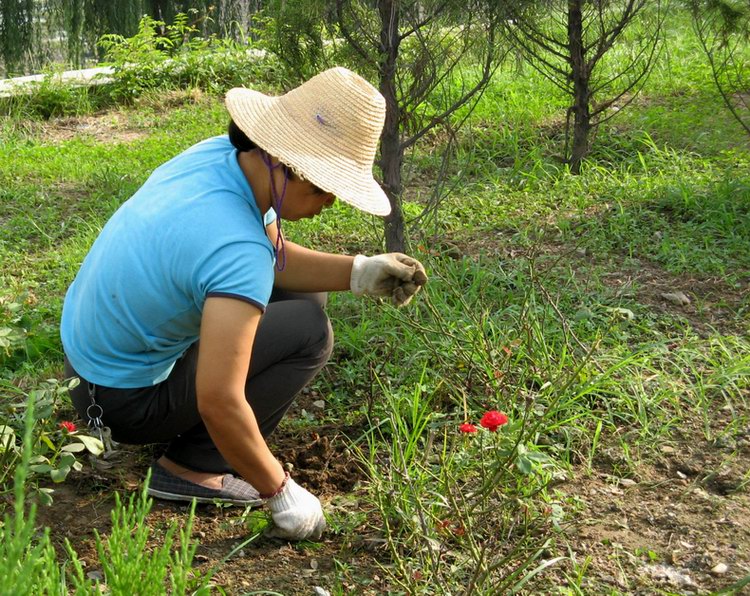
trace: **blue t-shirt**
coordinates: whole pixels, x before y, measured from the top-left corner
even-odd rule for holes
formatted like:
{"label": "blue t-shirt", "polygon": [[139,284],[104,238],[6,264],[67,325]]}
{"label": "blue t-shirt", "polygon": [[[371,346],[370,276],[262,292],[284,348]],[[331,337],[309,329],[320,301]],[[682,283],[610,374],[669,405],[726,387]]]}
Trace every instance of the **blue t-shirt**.
{"label": "blue t-shirt", "polygon": [[250,186],[237,161],[237,153],[225,135],[202,141],[156,169],[142,187],[117,210],[94,242],[64,300],[60,333],[66,354],[76,372],[92,383],[121,389],[152,386],[167,378],[177,358],[199,338],[201,315],[208,296],[227,296],[244,300],[263,310],[268,303],[274,280],[274,252],[264,227],[276,217],[271,209],[263,218]]}

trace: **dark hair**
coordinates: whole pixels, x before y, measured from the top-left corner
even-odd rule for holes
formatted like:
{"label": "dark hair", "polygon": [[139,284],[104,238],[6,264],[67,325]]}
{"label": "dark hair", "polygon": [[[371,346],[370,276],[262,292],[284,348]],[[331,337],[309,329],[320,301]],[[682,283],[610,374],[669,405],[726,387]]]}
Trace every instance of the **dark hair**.
{"label": "dark hair", "polygon": [[[231,118],[228,128],[228,133],[229,139],[233,146],[240,152],[247,152],[252,150],[258,148],[257,144],[248,137]],[[298,176],[285,164],[281,163],[281,165],[289,177],[293,179],[302,179]],[[327,193],[315,185],[313,185],[313,191],[317,194],[325,194]]]}
{"label": "dark hair", "polygon": [[251,151],[257,147],[256,143],[250,139],[247,136],[232,119],[229,123],[228,132],[229,139],[232,144],[238,151],[243,152]]}

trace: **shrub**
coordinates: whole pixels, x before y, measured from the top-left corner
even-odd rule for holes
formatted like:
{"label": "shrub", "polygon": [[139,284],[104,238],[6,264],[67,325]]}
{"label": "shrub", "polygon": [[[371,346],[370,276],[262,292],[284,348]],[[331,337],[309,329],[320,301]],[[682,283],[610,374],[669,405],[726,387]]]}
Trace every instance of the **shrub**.
{"label": "shrub", "polygon": [[105,62],[114,68],[114,81],[108,88],[112,99],[130,101],[149,90],[175,88],[195,87],[220,94],[230,87],[246,85],[252,81],[262,81],[269,84],[277,83],[280,70],[273,59],[266,57],[265,53],[229,39],[219,39],[213,36],[206,39],[197,36],[198,31],[187,23],[187,16],[179,13],[171,26],[145,15],[140,22],[138,32],[129,38],[113,34],[102,36],[99,43],[105,53]]}

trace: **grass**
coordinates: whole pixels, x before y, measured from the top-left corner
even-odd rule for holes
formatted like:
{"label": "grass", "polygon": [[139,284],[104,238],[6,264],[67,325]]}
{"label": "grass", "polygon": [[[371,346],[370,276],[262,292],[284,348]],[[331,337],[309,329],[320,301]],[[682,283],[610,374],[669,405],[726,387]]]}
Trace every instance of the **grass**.
{"label": "grass", "polygon": [[[533,70],[501,69],[460,136],[439,217],[423,229],[412,229],[413,249],[429,268],[431,283],[409,309],[397,310],[342,294],[330,296],[329,308],[338,341],[333,359],[315,386],[327,401],[323,422],[338,424],[363,423],[368,430],[352,447],[369,473],[368,506],[352,510],[340,523],[339,536],[373,531],[387,545],[383,573],[398,591],[426,594],[435,585],[492,593],[530,590],[559,568],[571,593],[617,593],[600,583],[586,586],[593,562],[565,550],[560,528],[575,519],[579,505],[553,488],[561,477],[592,474],[606,457],[608,473],[619,478],[637,477],[640,467],[688,428],[709,441],[738,439],[747,425],[750,361],[748,280],[750,276],[750,187],[748,141],[721,107],[688,29],[678,29],[643,95],[602,129],[580,176],[571,176],[560,162],[563,98]],[[209,95],[188,93],[163,100],[145,97],[133,108],[116,108],[90,118],[97,133],[60,134],[66,121],[6,120],[0,150],[0,328],[16,330],[15,343],[0,353],[0,380],[27,393],[47,378],[61,376],[61,354],[57,331],[62,298],[83,256],[108,216],[139,187],[154,167],[197,141],[225,130],[227,116],[220,102]],[[380,251],[380,221],[338,204],[319,220],[286,225],[288,237],[318,248],[352,253]],[[438,167],[437,146],[415,148],[407,168],[407,217],[416,217]],[[503,409],[512,421],[498,433],[458,436],[458,423],[477,420],[486,409]],[[687,291],[694,303],[689,310],[669,306],[659,294],[676,289]],[[0,384],[7,421],[19,394]],[[354,574],[340,563],[341,577]]]}

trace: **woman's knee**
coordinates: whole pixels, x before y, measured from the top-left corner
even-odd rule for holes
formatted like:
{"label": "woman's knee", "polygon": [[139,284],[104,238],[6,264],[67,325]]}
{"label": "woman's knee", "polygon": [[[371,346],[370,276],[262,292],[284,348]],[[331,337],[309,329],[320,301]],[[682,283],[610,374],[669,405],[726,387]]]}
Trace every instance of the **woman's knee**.
{"label": "woman's knee", "polygon": [[334,335],[330,320],[325,311],[317,303],[310,301],[300,301],[300,320],[305,322],[309,339],[309,345],[315,356],[323,362],[326,362],[330,357],[333,349]]}

